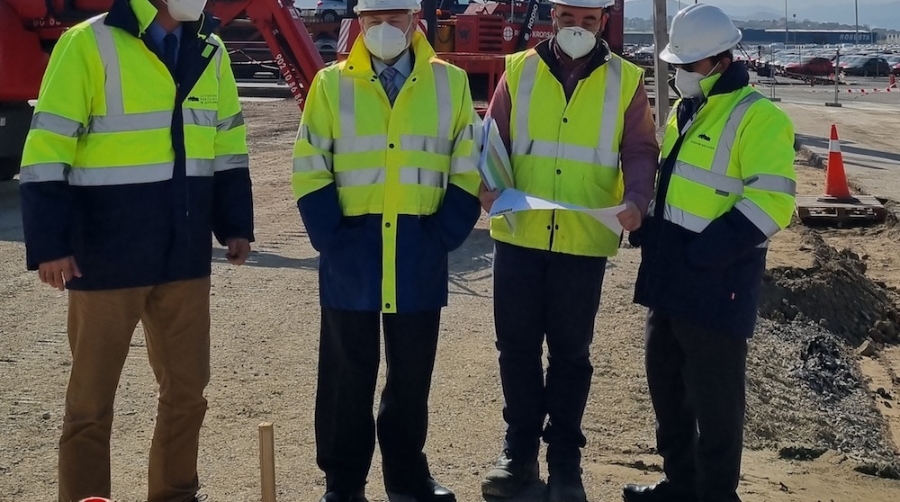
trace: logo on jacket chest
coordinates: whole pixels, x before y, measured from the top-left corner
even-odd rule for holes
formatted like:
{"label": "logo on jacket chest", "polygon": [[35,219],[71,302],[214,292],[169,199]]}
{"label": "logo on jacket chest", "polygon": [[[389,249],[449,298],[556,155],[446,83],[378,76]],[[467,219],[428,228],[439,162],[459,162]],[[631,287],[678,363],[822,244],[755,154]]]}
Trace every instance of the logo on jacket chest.
{"label": "logo on jacket chest", "polygon": [[709,150],[715,150],[716,146],[712,139],[707,133],[701,133],[697,135],[690,138],[689,142],[694,146],[702,148]]}
{"label": "logo on jacket chest", "polygon": [[210,94],[194,94],[190,95],[187,99],[188,102],[203,104],[203,105],[210,104],[218,104],[218,95],[209,93]]}

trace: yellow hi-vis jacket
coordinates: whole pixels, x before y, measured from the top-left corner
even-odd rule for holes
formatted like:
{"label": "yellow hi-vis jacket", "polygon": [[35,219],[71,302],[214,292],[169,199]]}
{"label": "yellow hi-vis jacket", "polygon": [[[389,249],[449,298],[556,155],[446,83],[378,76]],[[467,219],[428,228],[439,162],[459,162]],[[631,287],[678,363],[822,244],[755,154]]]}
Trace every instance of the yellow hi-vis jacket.
{"label": "yellow hi-vis jacket", "polygon": [[467,76],[462,70],[439,59],[421,33],[415,33],[411,46],[415,65],[392,106],[371,64],[372,57],[359,37],[346,61],[320,71],[311,85],[295,146],[292,180],[293,191],[312,243],[321,252],[320,295],[323,306],[340,309],[397,312],[437,309],[447,303],[447,252],[462,244],[478,217],[477,196],[480,180],[476,167],[481,137],[480,121],[472,105]]}
{"label": "yellow hi-vis jacket", "polygon": [[245,127],[227,51],[213,31],[217,22],[207,17],[182,25],[181,49],[177,69],[171,70],[162,61],[161,51],[145,33],[158,13],[148,0],[116,0],[109,12],[68,29],[56,45],[42,83],[30,133],[25,145],[20,178],[29,268],[73,254],[83,275],[68,284],[71,289],[111,289],[145,286],[210,274],[211,232],[223,243],[227,238],[252,238],[252,209]]}
{"label": "yellow hi-vis jacket", "polygon": [[639,233],[642,261],[635,292],[636,301],[651,308],[695,323],[699,326],[738,336],[751,337],[755,325],[768,239],[790,223],[795,204],[794,135],[793,125],[787,115],[748,84],[748,71],[739,63],[732,63],[724,73],[701,81],[705,99],[692,101],[680,101],[667,122],[656,198]]}
{"label": "yellow hi-vis jacket", "polygon": [[[518,190],[546,199],[593,208],[611,207],[622,203],[623,181],[620,166],[620,155],[625,113],[643,77],[639,68],[612,53],[607,61],[578,83],[572,97],[567,101],[563,87],[537,52],[532,49],[507,56],[506,76],[512,102],[510,122],[511,157],[515,186]],[[616,255],[620,237],[590,216],[574,211],[528,211],[515,214],[512,230],[502,217],[491,218],[491,235],[495,240],[523,247],[583,256],[606,257]]]}

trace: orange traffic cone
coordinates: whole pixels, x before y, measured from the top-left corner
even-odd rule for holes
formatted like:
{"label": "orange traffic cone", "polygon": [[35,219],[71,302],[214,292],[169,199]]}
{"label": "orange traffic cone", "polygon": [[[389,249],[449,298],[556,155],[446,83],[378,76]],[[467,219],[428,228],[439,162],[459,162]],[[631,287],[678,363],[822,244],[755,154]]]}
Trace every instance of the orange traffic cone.
{"label": "orange traffic cone", "polygon": [[852,198],[850,193],[848,184],[845,173],[843,160],[838,137],[836,125],[832,124],[831,135],[829,146],[829,153],[826,171],[826,180],[825,195],[831,197],[839,199],[848,199]]}

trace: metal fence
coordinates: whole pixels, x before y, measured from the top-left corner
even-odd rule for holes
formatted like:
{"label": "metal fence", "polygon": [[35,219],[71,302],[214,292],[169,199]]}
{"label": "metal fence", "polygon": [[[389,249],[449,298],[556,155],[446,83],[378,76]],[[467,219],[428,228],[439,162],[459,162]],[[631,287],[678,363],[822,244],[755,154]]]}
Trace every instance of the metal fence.
{"label": "metal fence", "polygon": [[842,75],[812,78],[775,72],[760,67],[755,73],[751,73],[751,84],[768,97],[776,101],[807,103],[827,103],[833,106],[876,105],[900,108],[900,76],[858,77]]}
{"label": "metal fence", "polygon": [[[776,100],[803,102],[826,102],[833,106],[851,106],[857,104],[900,106],[900,85],[896,82],[900,75],[900,67],[896,66],[900,53],[900,47],[881,46],[845,48],[840,47],[811,49],[804,47],[789,48],[767,54],[761,52],[756,58],[749,55],[748,64],[755,72],[755,86],[768,96]],[[860,61],[868,61],[864,66]],[[881,60],[876,64],[873,60]]]}

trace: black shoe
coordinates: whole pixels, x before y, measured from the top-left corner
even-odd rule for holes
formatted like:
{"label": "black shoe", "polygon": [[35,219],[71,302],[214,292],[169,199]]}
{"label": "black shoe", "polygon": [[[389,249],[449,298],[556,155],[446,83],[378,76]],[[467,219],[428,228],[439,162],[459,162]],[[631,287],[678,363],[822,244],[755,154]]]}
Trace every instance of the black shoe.
{"label": "black shoe", "polygon": [[432,478],[428,478],[424,483],[413,489],[407,492],[387,492],[389,502],[456,502],[455,494]]}
{"label": "black shoe", "polygon": [[532,483],[538,481],[540,475],[539,464],[536,458],[521,459],[512,457],[509,450],[504,450],[492,469],[488,472],[482,483],[482,495],[507,498],[515,496]]}
{"label": "black shoe", "polygon": [[581,476],[582,472],[580,466],[576,465],[565,465],[563,466],[551,466],[549,470],[548,485],[548,502],[587,502],[587,499]]}
{"label": "black shoe", "polygon": [[653,485],[642,485],[628,484],[623,490],[623,500],[626,502],[697,502],[697,498],[694,494],[673,485],[670,481],[665,479]]}
{"label": "black shoe", "polygon": [[351,494],[335,491],[327,491],[322,497],[319,502],[368,502],[366,498],[365,499],[364,489],[361,489],[356,492]]}

